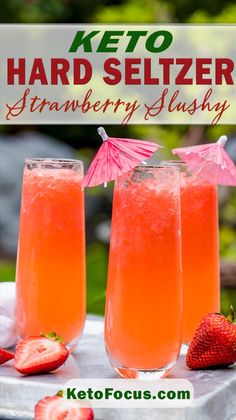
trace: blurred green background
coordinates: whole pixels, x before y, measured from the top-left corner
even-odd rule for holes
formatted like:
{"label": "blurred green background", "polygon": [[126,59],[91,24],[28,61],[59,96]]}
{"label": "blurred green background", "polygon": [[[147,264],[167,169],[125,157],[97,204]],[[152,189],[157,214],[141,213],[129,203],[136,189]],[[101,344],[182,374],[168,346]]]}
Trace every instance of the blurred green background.
{"label": "blurred green background", "polygon": [[[151,23],[236,23],[236,4],[226,0],[202,0],[196,1],[192,0],[91,0],[10,0],[1,3],[0,23],[7,23]],[[112,186],[105,191],[99,188],[87,192],[94,197],[100,197],[101,201],[97,214],[89,218],[92,226],[89,226],[87,250],[87,269],[88,291],[87,296],[88,312],[103,314],[104,310],[106,278],[108,253],[108,243],[102,239],[102,234],[96,234],[98,226],[109,221],[111,211],[112,195]],[[222,134],[229,135],[231,144],[235,146],[236,138],[236,126],[228,126],[205,127],[197,126],[130,126],[124,127],[107,127],[108,134],[124,137],[131,137],[145,139],[154,139],[165,146],[165,158],[171,158],[170,149],[182,145],[192,145],[215,140]],[[27,131],[41,132],[50,136],[73,147],[79,157],[89,163],[100,143],[95,126],[44,126],[36,127],[6,126],[0,128],[0,135],[12,138],[19,136],[22,130]],[[223,264],[236,264],[236,192],[234,187],[220,190],[220,251]],[[15,256],[6,254],[3,251],[0,255],[0,281],[14,281]],[[229,280],[232,287],[222,290],[222,311],[227,312],[230,303],[236,304],[236,291]]]}

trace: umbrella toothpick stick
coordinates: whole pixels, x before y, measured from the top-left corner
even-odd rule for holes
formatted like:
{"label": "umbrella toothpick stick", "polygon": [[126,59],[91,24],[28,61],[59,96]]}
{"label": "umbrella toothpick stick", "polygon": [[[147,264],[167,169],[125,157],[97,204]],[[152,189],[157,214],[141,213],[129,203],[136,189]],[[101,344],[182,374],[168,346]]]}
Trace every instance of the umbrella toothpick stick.
{"label": "umbrella toothpick stick", "polygon": [[219,145],[224,146],[226,144],[227,140],[227,136],[226,135],[222,135],[218,140],[217,142]]}
{"label": "umbrella toothpick stick", "polygon": [[[99,127],[97,131],[98,131],[98,133],[101,137],[103,141],[103,142],[107,140],[108,138],[108,136],[104,128],[103,127]],[[104,182],[104,188],[107,188],[107,182]]]}
{"label": "umbrella toothpick stick", "polygon": [[103,141],[107,140],[108,138],[108,136],[104,128],[103,127],[99,127],[97,130],[99,135],[100,135]]}

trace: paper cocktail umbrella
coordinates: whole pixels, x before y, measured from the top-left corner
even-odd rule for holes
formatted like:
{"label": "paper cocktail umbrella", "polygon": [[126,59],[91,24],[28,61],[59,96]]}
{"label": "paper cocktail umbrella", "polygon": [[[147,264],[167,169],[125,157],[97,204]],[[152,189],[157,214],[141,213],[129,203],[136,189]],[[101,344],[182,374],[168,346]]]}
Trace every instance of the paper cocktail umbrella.
{"label": "paper cocktail umbrella", "polygon": [[179,156],[181,160],[185,161],[188,168],[194,173],[210,182],[214,182],[221,185],[227,185],[236,186],[236,167],[234,163],[225,150],[224,146],[227,140],[227,136],[221,136],[217,142],[208,144],[188,147],[182,148],[177,148],[172,150],[173,153]]}
{"label": "paper cocktail umbrella", "polygon": [[94,158],[85,176],[83,182],[83,187],[93,187],[101,184],[105,184],[110,181],[116,179],[124,173],[126,173],[134,168],[139,164],[152,156],[161,146],[153,142],[132,139],[108,137],[103,127],[98,128],[98,133],[102,136],[103,143]]}

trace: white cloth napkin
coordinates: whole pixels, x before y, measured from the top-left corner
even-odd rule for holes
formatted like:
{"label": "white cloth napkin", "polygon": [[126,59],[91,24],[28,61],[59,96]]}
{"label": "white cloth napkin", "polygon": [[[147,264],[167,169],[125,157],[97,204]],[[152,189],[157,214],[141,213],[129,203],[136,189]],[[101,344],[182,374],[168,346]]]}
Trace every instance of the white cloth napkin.
{"label": "white cloth napkin", "polygon": [[15,298],[15,282],[1,282],[0,285],[0,348],[7,348],[13,346],[17,341],[17,336],[15,326],[14,314]]}

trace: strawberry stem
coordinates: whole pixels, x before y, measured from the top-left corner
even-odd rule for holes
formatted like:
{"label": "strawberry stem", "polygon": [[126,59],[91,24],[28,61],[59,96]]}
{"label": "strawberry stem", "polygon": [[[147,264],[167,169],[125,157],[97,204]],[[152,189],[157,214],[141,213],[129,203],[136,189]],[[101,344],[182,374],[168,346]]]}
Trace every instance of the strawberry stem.
{"label": "strawberry stem", "polygon": [[56,395],[56,396],[63,397],[63,390],[59,390]]}
{"label": "strawberry stem", "polygon": [[46,334],[42,333],[40,334],[41,336],[57,342],[62,343],[62,337],[57,335],[55,332],[50,332]]}
{"label": "strawberry stem", "polygon": [[229,314],[227,318],[228,320],[229,321],[233,323],[234,323],[235,319],[235,312],[232,304],[230,307],[230,309]]}

